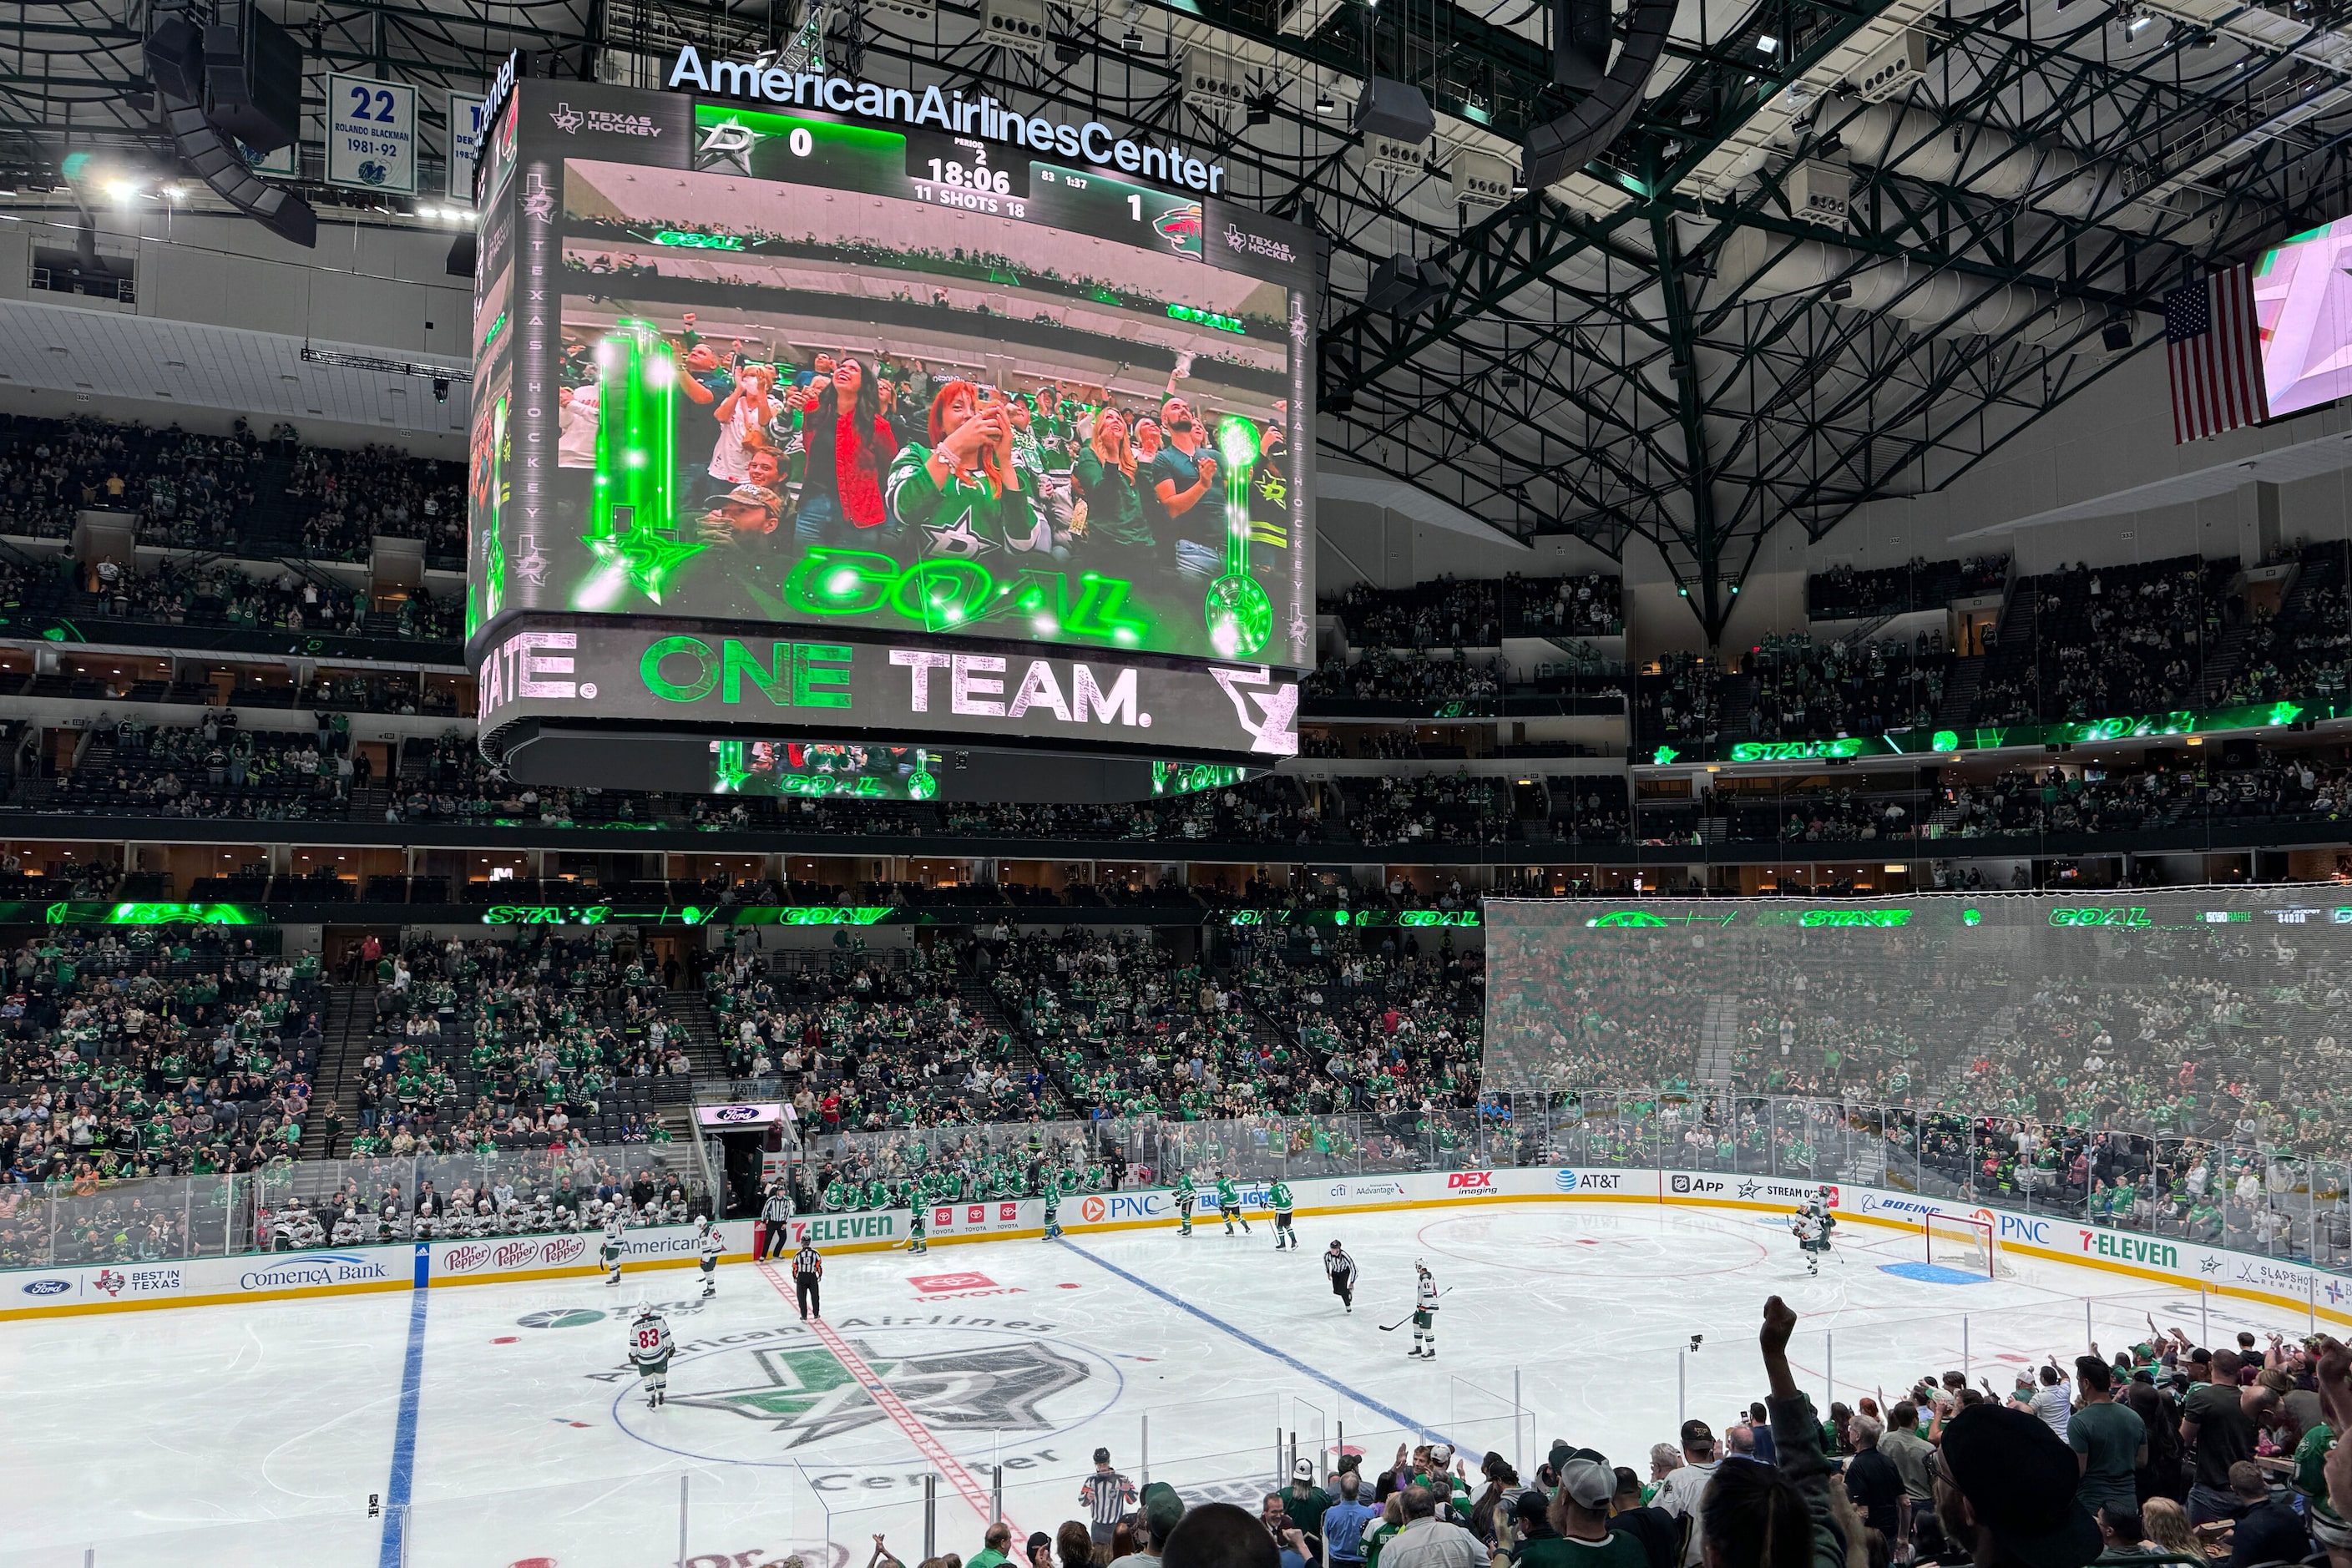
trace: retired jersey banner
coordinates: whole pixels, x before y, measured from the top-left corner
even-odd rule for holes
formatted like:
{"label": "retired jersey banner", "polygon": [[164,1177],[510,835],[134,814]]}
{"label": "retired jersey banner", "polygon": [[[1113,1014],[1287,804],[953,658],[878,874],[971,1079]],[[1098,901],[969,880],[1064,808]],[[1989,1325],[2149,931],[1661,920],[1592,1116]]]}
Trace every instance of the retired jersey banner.
{"label": "retired jersey banner", "polygon": [[327,142],[326,178],[330,184],[401,195],[416,194],[417,95],[414,88],[336,73],[329,78],[327,100]]}

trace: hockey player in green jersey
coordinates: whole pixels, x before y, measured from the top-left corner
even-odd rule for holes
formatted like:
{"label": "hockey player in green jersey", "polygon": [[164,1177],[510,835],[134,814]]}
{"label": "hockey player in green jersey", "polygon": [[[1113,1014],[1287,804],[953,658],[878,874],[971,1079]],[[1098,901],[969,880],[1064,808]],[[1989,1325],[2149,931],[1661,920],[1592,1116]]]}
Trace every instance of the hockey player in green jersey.
{"label": "hockey player in green jersey", "polygon": [[928,1246],[925,1225],[925,1205],[919,1200],[910,1211],[908,1249],[911,1255],[920,1255],[928,1252]]}
{"label": "hockey player in green jersey", "polygon": [[1240,1218],[1244,1233],[1251,1233],[1251,1228],[1245,1215],[1241,1213],[1240,1201],[1235,1184],[1231,1177],[1220,1172],[1216,1180],[1216,1194],[1224,1223],[1225,1235],[1232,1235],[1234,1219]]}
{"label": "hockey player in green jersey", "polygon": [[1063,1234],[1057,1219],[1058,1207],[1063,1190],[1063,1175],[1057,1171],[1048,1170],[1043,1178],[1042,1190],[1044,1207],[1044,1232],[1042,1239],[1049,1242],[1058,1239]]}
{"label": "hockey player in green jersey", "polygon": [[1268,1201],[1275,1213],[1276,1249],[1296,1248],[1298,1243],[1293,1226],[1293,1196],[1286,1183],[1277,1177],[1269,1187]]}
{"label": "hockey player in green jersey", "polygon": [[1192,1217],[1197,1199],[1197,1189],[1188,1171],[1180,1173],[1174,1189],[1174,1202],[1180,1216],[1180,1235],[1188,1237],[1192,1233]]}

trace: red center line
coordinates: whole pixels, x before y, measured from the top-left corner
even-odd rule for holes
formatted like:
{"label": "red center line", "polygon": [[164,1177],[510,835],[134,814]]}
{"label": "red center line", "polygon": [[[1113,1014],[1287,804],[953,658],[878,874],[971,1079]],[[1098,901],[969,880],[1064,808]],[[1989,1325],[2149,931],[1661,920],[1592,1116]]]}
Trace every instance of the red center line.
{"label": "red center line", "polygon": [[[1007,1515],[994,1514],[990,1494],[837,1332],[819,1318],[808,1319],[810,1330],[884,1412],[985,1522],[1001,1518],[1016,1541],[1024,1535]],[[780,1294],[796,1300],[781,1273],[764,1259],[757,1267]]]}

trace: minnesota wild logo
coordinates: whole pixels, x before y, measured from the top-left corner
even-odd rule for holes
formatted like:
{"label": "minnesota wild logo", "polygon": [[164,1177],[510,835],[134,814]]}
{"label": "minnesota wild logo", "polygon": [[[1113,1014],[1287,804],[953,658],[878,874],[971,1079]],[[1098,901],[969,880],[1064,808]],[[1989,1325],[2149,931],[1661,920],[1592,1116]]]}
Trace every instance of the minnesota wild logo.
{"label": "minnesota wild logo", "polygon": [[[944,1434],[964,1429],[1014,1432],[1050,1431],[1055,1425],[1039,1407],[1053,1395],[1090,1380],[1089,1367],[1046,1344],[1027,1341],[891,1356],[853,1340],[853,1347],[881,1381],[925,1426]],[[671,1391],[666,1408],[697,1407],[730,1414],[769,1426],[788,1449],[831,1439],[889,1419],[873,1397],[827,1350],[812,1345],[804,1348],[770,1347],[750,1352],[758,1375],[738,1386],[698,1392]]]}

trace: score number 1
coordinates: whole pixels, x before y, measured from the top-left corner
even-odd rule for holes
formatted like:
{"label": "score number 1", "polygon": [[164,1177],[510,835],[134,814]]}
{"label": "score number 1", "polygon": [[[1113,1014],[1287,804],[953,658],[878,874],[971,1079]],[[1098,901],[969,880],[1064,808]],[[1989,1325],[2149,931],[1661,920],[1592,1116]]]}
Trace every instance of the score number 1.
{"label": "score number 1", "polygon": [[[1144,216],[1140,194],[1131,194],[1126,197],[1131,221],[1143,221]],[[1066,176],[1064,182],[1073,189],[1081,190],[1086,188],[1090,182],[1085,176]],[[1053,177],[1052,172],[1047,172],[1045,177],[1050,181]]]}

